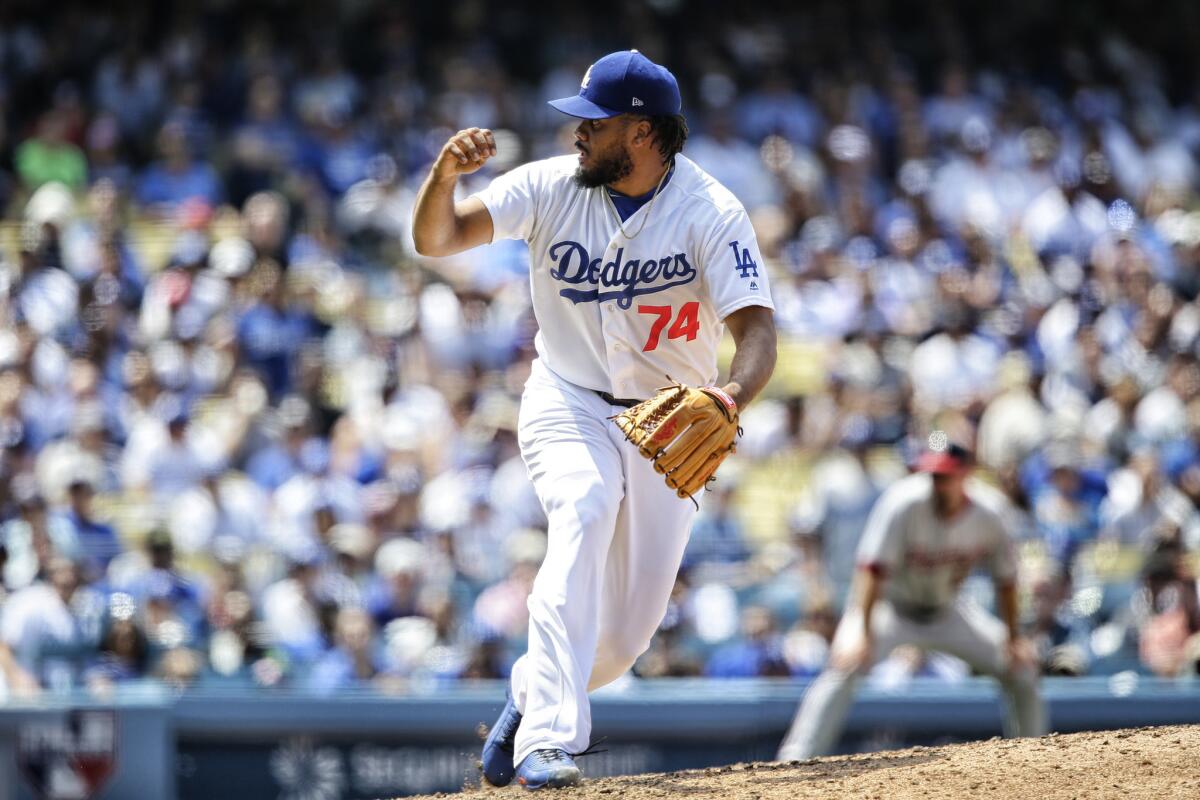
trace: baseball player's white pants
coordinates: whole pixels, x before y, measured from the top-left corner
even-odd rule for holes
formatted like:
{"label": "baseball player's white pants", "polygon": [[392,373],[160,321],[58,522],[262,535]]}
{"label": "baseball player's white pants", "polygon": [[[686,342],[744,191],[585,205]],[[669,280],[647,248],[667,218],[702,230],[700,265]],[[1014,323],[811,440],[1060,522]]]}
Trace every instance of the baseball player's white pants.
{"label": "baseball player's white pants", "polygon": [[[1046,713],[1038,692],[1036,669],[1009,670],[1006,650],[1007,632],[1003,623],[974,603],[962,600],[929,622],[917,622],[898,613],[890,603],[879,600],[872,614],[871,627],[874,644],[870,655],[857,671],[828,668],[809,687],[777,756],[778,760],[801,760],[826,755],[838,739],[851,705],[857,680],[895,647],[907,644],[951,654],[965,660],[974,670],[998,678],[1007,699],[1005,734],[1011,736],[1037,736],[1046,733]],[[862,640],[863,625],[861,608],[850,608],[839,624],[831,651],[840,652]]]}
{"label": "baseball player's white pants", "polygon": [[548,517],[548,549],[528,601],[530,615],[527,653],[514,664],[511,683],[515,702],[523,717],[515,742],[514,763],[518,764],[534,750],[550,748],[579,753],[589,745],[591,718],[587,692],[608,684],[626,672],[647,647],[664,616],[693,521],[694,504],[677,496],[608,418],[624,409],[608,404],[594,392],[564,381],[536,359],[522,399],[518,428],[520,448],[535,489]]}

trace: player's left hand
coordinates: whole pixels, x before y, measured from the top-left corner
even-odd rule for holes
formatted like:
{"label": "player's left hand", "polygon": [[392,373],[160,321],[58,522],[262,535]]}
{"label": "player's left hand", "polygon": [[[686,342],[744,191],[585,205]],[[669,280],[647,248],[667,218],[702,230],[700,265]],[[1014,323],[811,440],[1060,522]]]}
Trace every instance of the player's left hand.
{"label": "player's left hand", "polygon": [[1008,660],[1009,670],[1015,672],[1037,668],[1037,656],[1036,649],[1031,641],[1024,637],[1015,637],[1007,640],[1006,651]]}
{"label": "player's left hand", "polygon": [[612,418],[630,442],[637,446],[642,456],[652,461],[656,471],[665,476],[666,483],[681,498],[688,498],[705,487],[725,458],[736,449],[735,439],[739,433],[737,404],[725,391],[716,387],[695,388],[679,384],[659,390],[655,396]]}

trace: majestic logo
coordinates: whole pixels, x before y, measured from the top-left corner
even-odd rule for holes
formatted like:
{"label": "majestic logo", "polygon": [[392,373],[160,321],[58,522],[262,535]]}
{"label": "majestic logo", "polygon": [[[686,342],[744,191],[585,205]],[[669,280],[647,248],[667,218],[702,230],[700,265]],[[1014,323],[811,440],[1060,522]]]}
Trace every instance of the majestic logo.
{"label": "majestic logo", "polygon": [[583,77],[581,84],[581,90],[587,88],[589,84],[592,68],[593,67],[589,66]]}
{"label": "majestic logo", "polygon": [[632,97],[632,106],[635,107],[644,106],[643,101],[636,97]]}
{"label": "majestic logo", "polygon": [[557,265],[548,271],[551,277],[566,284],[579,287],[588,286],[592,288],[562,288],[559,294],[577,304],[583,302],[604,302],[615,300],[622,309],[630,308],[635,297],[651,294],[692,282],[698,273],[688,260],[685,253],[676,253],[662,258],[624,259],[624,248],[619,248],[612,260],[602,263],[602,258],[591,258],[585,247],[577,242],[565,240],[552,244],[548,251],[551,261]]}
{"label": "majestic logo", "polygon": [[739,271],[740,278],[758,277],[757,264],[753,260],[747,247],[739,249],[739,242],[735,240],[728,244],[733,250],[735,261],[734,268]]}

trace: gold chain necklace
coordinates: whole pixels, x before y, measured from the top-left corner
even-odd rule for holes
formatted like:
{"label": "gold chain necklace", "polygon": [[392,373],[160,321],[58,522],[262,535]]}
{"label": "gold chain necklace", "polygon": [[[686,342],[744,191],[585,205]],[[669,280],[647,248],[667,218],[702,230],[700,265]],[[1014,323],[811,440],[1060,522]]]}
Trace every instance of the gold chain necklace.
{"label": "gold chain necklace", "polygon": [[674,165],[670,165],[664,172],[655,188],[654,193],[646,208],[646,212],[644,216],[641,224],[637,231],[631,235],[625,231],[620,215],[609,193],[608,187],[603,187],[605,197],[616,218],[617,224],[620,231],[627,240],[631,240],[640,234],[644,229],[648,221],[650,214],[660,192],[661,187],[672,170]]}

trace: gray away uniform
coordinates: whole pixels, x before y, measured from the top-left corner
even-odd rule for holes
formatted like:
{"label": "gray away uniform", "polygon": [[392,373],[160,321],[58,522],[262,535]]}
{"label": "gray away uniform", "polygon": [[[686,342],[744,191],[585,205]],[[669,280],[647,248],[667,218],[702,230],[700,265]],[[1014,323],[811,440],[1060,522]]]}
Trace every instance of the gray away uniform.
{"label": "gray away uniform", "polygon": [[[967,481],[968,506],[950,520],[939,519],[933,506],[931,475],[919,472],[896,483],[879,498],[868,519],[858,553],[858,564],[884,579],[871,617],[872,651],[858,670],[850,671],[828,667],[810,686],[780,749],[778,760],[801,760],[826,754],[838,739],[859,678],[897,646],[909,644],[954,655],[966,661],[974,670],[997,677],[1008,699],[1005,733],[1019,737],[1045,734],[1046,714],[1037,690],[1036,668],[1009,670],[1006,625],[974,603],[958,596],[961,582],[977,565],[986,565],[997,585],[1012,584],[1017,574],[1011,542],[1002,523],[1004,499],[996,490],[974,481]],[[833,653],[857,644],[863,634],[862,608],[849,606],[835,634]]]}

